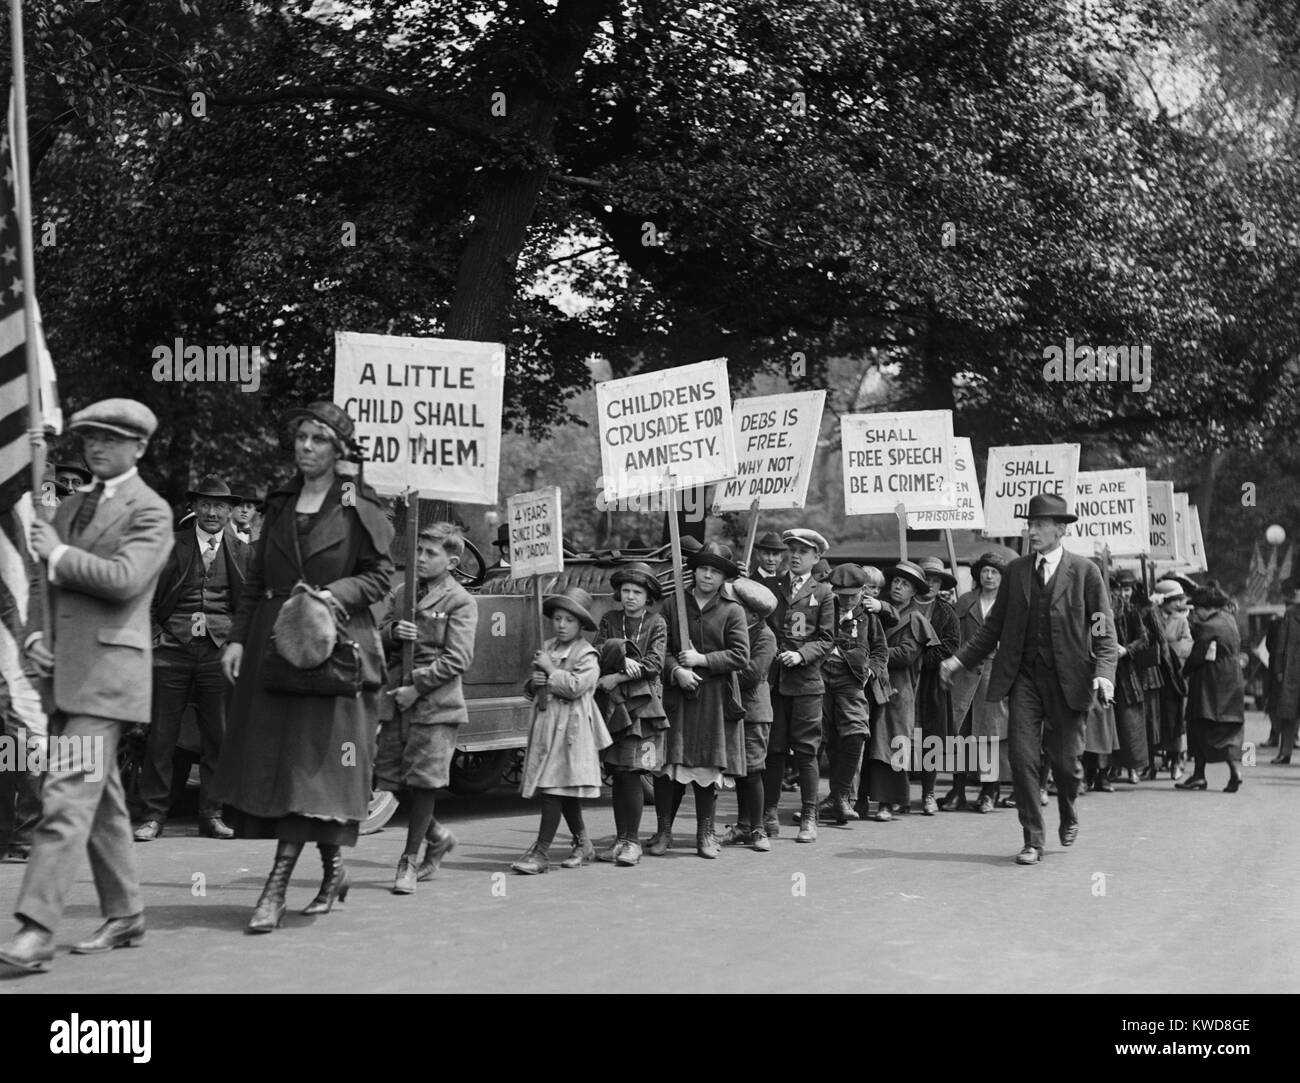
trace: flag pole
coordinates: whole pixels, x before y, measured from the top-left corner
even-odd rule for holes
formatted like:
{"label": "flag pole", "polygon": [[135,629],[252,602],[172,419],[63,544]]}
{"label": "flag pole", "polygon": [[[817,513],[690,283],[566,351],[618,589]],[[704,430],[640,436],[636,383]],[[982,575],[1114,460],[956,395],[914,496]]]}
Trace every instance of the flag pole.
{"label": "flag pole", "polygon": [[[24,318],[25,355],[28,395],[28,421],[31,444],[32,496],[34,510],[38,515],[44,506],[43,493],[46,453],[35,308],[36,300],[32,221],[33,207],[30,182],[25,77],[25,57],[21,0],[10,0],[10,30],[12,57],[12,85],[14,125],[12,135],[16,169],[15,186]],[[39,599],[47,646],[52,645],[54,632],[51,618],[47,575],[43,571],[39,578]]]}

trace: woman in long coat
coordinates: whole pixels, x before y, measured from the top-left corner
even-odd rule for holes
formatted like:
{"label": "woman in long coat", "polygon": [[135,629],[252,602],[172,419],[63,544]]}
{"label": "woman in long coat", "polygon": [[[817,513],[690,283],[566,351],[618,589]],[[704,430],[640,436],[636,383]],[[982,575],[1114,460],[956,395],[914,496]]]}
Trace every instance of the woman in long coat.
{"label": "woman in long coat", "polygon": [[886,573],[891,600],[898,619],[887,631],[889,650],[888,670],[892,693],[871,733],[867,750],[866,791],[879,804],[874,818],[881,823],[891,821],[896,813],[907,813],[910,800],[910,782],[908,768],[912,761],[916,706],[916,689],[922,655],[927,648],[938,644],[938,638],[930,624],[912,604],[916,594],[929,589],[923,572],[913,562],[903,561]]}
{"label": "woman in long coat", "polygon": [[1224,792],[1236,792],[1242,783],[1240,770],[1244,725],[1244,684],[1239,660],[1240,636],[1236,621],[1227,610],[1229,599],[1215,584],[1198,587],[1193,597],[1194,617],[1192,622],[1193,646],[1185,667],[1188,678],[1188,696],[1186,710],[1189,751],[1195,760],[1193,775],[1174,786],[1186,790],[1207,789],[1205,767],[1208,762],[1227,762],[1230,776]]}
{"label": "woman in long coat", "polygon": [[[954,712],[950,691],[939,678],[939,667],[944,660],[954,654],[960,645],[960,626],[954,607],[942,594],[956,587],[957,581],[938,558],[925,558],[919,565],[929,583],[925,595],[919,595],[913,605],[930,623],[939,642],[923,652],[916,694],[916,715],[926,746],[944,750],[945,756],[951,739],[958,736],[962,718]],[[936,814],[939,806],[935,796],[938,768],[924,767],[921,772],[923,814]],[[943,770],[957,772],[955,763],[943,762]],[[956,801],[955,788],[944,799]],[[924,762],[937,763],[936,759],[927,756]]]}
{"label": "woman in long coat", "polygon": [[[954,717],[960,720],[960,737],[974,737],[981,746],[992,745],[997,751],[997,780],[982,782],[977,808],[980,813],[990,813],[995,806],[1001,780],[1010,781],[1008,706],[1006,698],[990,703],[987,692],[996,652],[992,652],[973,671],[963,667],[955,672],[952,679],[951,692]],[[982,626],[995,601],[1006,566],[1006,560],[995,552],[985,552],[971,568],[977,588],[960,596],[955,606],[962,645],[972,639]],[[948,812],[964,806],[966,776],[958,772],[954,777],[954,788],[940,807]]]}
{"label": "woman in long coat", "polygon": [[[333,403],[318,402],[290,414],[298,475],[267,495],[264,521],[222,660],[227,677],[235,683],[228,707],[226,735],[216,779],[219,798],[236,811],[230,822],[240,837],[278,839],[274,865],[249,926],[249,932],[269,932],[277,926],[285,910],[285,890],[304,843],[317,843],[325,872],[320,891],[305,913],[325,913],[347,888],[340,847],[355,845],[359,824],[368,813],[383,656],[371,608],[388,591],[393,567],[388,552],[394,532],[375,493],[363,484],[344,457],[352,451],[352,420]],[[263,687],[262,665],[279,611],[300,579],[329,593],[335,606],[347,614],[342,630],[361,647],[363,673],[371,675],[375,687],[351,697],[275,693]]]}
{"label": "woman in long coat", "polygon": [[1139,660],[1149,641],[1147,628],[1134,597],[1137,575],[1130,569],[1121,569],[1114,578],[1114,617],[1119,654],[1116,671],[1114,708],[1119,748],[1113,760],[1112,778],[1131,783],[1137,783],[1137,772],[1145,771],[1148,761],[1146,727],[1144,708],[1145,697]]}
{"label": "woman in long coat", "polygon": [[727,772],[744,763],[743,705],[737,676],[749,662],[749,640],[745,607],[720,591],[724,581],[740,574],[728,547],[712,541],[690,555],[689,563],[694,573],[693,586],[684,595],[690,647],[685,648],[675,605],[667,606],[669,652],[665,664],[665,707],[670,721],[664,767],[654,783],[658,829],[644,852],[661,857],[671,845],[673,823],[688,782],[693,785],[697,820],[697,853],[702,857],[715,859],[721,850],[712,825],[717,794]]}

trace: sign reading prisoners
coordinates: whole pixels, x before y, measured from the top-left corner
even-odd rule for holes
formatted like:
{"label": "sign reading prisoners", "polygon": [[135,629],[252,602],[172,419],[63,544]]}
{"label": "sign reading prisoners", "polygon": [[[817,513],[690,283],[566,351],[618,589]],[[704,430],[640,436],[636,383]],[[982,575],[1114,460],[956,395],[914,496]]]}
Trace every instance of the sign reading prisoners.
{"label": "sign reading prisoners", "polygon": [[804,506],[818,439],[826,392],[821,391],[735,400],[732,413],[735,443],[738,461],[736,477],[721,484],[713,507],[716,512],[749,509],[757,499],[759,509],[786,509]]}
{"label": "sign reading prisoners", "polygon": [[365,463],[365,479],[381,494],[392,495],[415,489],[423,496],[474,504],[496,504],[497,494],[505,357],[502,344],[340,332],[336,334],[334,398],[356,423],[355,435]]}
{"label": "sign reading prisoners", "polygon": [[673,487],[686,488],[736,476],[736,454],[726,360],[717,359],[597,384],[596,390],[603,476],[601,487],[606,502],[653,493]]}
{"label": "sign reading prisoners", "polygon": [[1050,493],[1062,496],[1069,502],[1074,495],[1080,448],[1078,444],[996,446],[989,449],[985,487],[985,535],[990,536],[1018,535],[1026,526],[1025,517],[1030,498],[1041,493]]}
{"label": "sign reading prisoners", "polygon": [[970,440],[966,437],[954,437],[954,470],[957,507],[951,510],[915,512],[909,509],[907,516],[908,529],[983,529],[985,521]]}
{"label": "sign reading prisoners", "polygon": [[892,513],[900,502],[910,511],[932,511],[952,509],[956,504],[951,410],[894,413],[848,414],[841,416],[841,434],[846,515]]}
{"label": "sign reading prisoners", "polygon": [[507,501],[507,514],[511,576],[516,577],[563,572],[561,492],[557,486],[511,495]]}
{"label": "sign reading prisoners", "polygon": [[1142,467],[1099,471],[1078,472],[1076,482],[1075,497],[1070,510],[1079,517],[1062,540],[1062,545],[1070,551],[1087,556],[1099,555],[1106,547],[1112,556],[1139,556],[1147,553],[1150,546],[1150,528],[1145,471]]}
{"label": "sign reading prisoners", "polygon": [[1152,560],[1173,561],[1181,559],[1176,547],[1177,537],[1175,529],[1174,490],[1172,482],[1148,480],[1147,485],[1150,539],[1149,555]]}

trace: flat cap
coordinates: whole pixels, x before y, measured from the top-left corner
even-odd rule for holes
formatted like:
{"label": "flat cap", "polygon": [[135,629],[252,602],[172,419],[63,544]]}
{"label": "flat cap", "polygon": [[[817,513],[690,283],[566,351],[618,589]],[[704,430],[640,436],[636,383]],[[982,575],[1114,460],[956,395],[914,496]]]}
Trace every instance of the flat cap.
{"label": "flat cap", "polygon": [[137,401],[123,398],[103,399],[74,414],[68,427],[72,430],[95,428],[106,430],[128,438],[150,438],[156,430],[158,423],[156,416],[148,407]]}
{"label": "flat cap", "polygon": [[850,563],[837,565],[831,572],[827,581],[834,590],[857,590],[865,586],[868,580],[867,574],[860,566]]}
{"label": "flat cap", "polygon": [[803,528],[796,528],[782,532],[781,541],[787,545],[793,542],[816,550],[819,554],[824,553],[829,548],[829,544],[823,536],[815,531]]}

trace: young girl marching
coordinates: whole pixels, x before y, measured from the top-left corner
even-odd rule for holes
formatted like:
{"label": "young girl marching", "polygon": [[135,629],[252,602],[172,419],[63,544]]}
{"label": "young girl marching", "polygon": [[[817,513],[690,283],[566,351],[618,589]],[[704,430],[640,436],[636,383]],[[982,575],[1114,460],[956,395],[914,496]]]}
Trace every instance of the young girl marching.
{"label": "young girl marching", "polygon": [[668,722],[662,702],[662,673],[667,647],[667,625],[663,616],[647,609],[648,604],[659,599],[663,591],[650,566],[637,561],[615,571],[610,580],[620,604],[602,615],[595,642],[600,658],[601,673],[596,700],[614,741],[601,757],[612,775],[613,803],[617,834],[613,845],[596,853],[596,859],[627,867],[637,865],[642,853],[639,837],[644,805],[643,774],[660,769],[664,761]]}
{"label": "young girl marching", "polygon": [[510,868],[521,874],[542,874],[549,870],[548,851],[563,816],[574,838],[571,852],[560,866],[574,869],[593,859],[594,849],[585,830],[580,801],[599,797],[601,781],[601,751],[613,742],[593,698],[599,675],[599,656],[595,648],[581,636],[581,631],[595,631],[597,626],[589,611],[593,600],[587,592],[575,587],[544,600],[543,613],[551,618],[554,634],[533,657],[534,674],[525,685],[525,694],[534,700],[534,712],[520,790],[524,797],[542,794],[542,816],[537,842]]}

